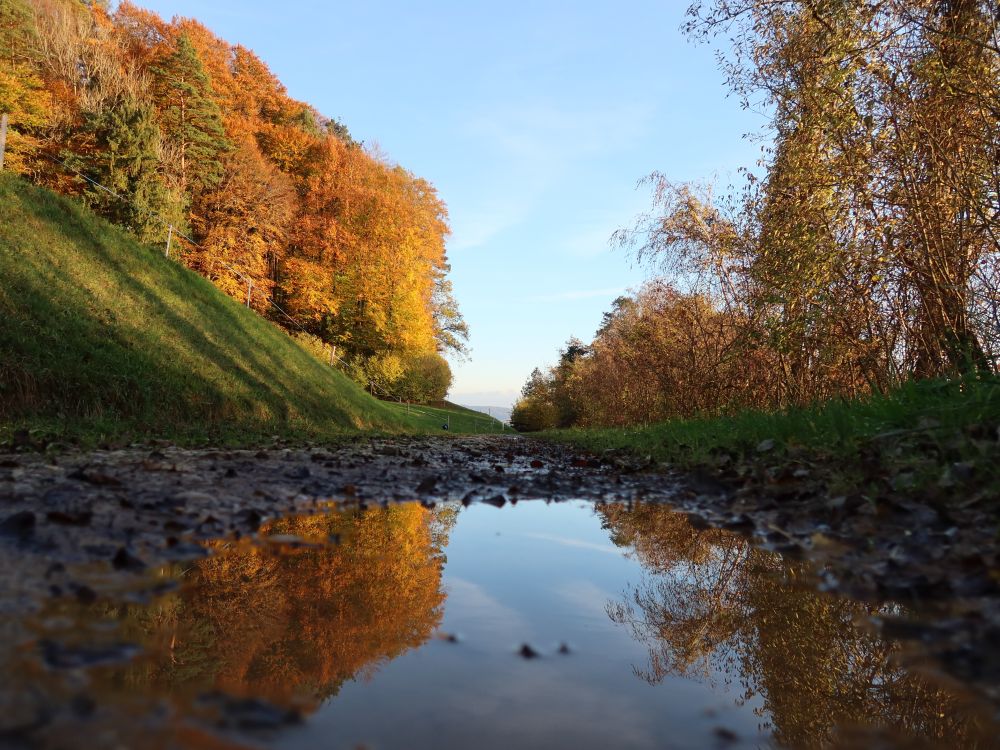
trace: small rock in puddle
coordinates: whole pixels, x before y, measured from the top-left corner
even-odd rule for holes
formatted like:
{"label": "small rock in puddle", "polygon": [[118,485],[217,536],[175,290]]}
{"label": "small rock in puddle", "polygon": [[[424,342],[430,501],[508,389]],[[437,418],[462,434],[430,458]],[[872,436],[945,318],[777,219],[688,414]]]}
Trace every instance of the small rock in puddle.
{"label": "small rock in puddle", "polygon": [[278,729],[300,723],[303,719],[298,711],[285,709],[262,700],[250,698],[238,698],[221,693],[209,693],[201,697],[200,703],[216,708],[219,712],[218,724],[222,727],[253,731]]}
{"label": "small rock in puddle", "polygon": [[132,572],[140,572],[146,569],[147,566],[145,562],[130,552],[124,547],[120,547],[115,554],[111,561],[113,567],[117,570],[124,570]]}
{"label": "small rock in puddle", "polygon": [[438,480],[436,476],[429,476],[421,481],[416,488],[416,493],[424,494],[434,492],[436,488]]}
{"label": "small rock in puddle", "polygon": [[528,644],[526,643],[519,648],[518,655],[527,660],[539,658],[541,654]]}
{"label": "small rock in puddle", "polygon": [[45,664],[52,669],[65,670],[77,669],[124,662],[131,660],[141,651],[137,645],[124,643],[105,646],[70,646],[49,640],[43,640],[38,643]]}
{"label": "small rock in puddle", "polygon": [[739,738],[737,734],[728,728],[722,727],[717,727],[714,731],[715,736],[722,742],[727,744],[737,742]]}

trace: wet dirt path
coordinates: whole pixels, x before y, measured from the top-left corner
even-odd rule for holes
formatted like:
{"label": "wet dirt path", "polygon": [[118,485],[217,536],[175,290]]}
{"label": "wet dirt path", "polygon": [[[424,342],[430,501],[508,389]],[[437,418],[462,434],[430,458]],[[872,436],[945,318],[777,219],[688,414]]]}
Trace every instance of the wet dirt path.
{"label": "wet dirt path", "polygon": [[330,448],[277,448],[254,450],[193,450],[165,447],[67,454],[49,457],[30,454],[0,456],[0,560],[3,570],[4,610],[33,606],[39,595],[73,590],[73,582],[65,578],[63,566],[106,563],[123,575],[143,572],[146,568],[202,554],[198,541],[255,533],[265,520],[310,510],[330,500],[362,507],[399,501],[483,503],[497,505],[531,499],[556,500],[578,499],[599,502],[668,501],[676,491],[677,481],[658,474],[623,473],[612,465],[559,447],[515,437],[489,437],[367,440]]}
{"label": "wet dirt path", "polygon": [[[16,648],[0,657],[0,669],[8,678],[26,669],[73,670],[131,658],[134,646],[127,642],[98,645],[37,639],[37,619],[66,604],[88,606],[105,601],[152,602],[177,583],[149,576],[151,571],[203,559],[206,541],[251,538],[271,520],[320,512],[334,504],[363,510],[416,500],[428,507],[445,504],[505,506],[530,501],[668,505],[686,514],[692,530],[720,528],[754,538],[758,545],[795,560],[809,558],[819,566],[815,585],[870,601],[904,598],[907,607],[920,609],[922,619],[882,615],[872,620],[884,637],[918,644],[917,660],[933,653],[946,671],[994,700],[1000,679],[999,595],[981,561],[960,581],[946,557],[970,542],[965,531],[931,518],[914,533],[902,531],[913,518],[881,518],[865,513],[843,516],[838,505],[810,518],[768,497],[738,493],[698,478],[643,471],[633,462],[618,455],[587,456],[559,446],[516,437],[374,439],[330,447],[273,447],[249,450],[189,450],[166,446],[56,455],[8,454],[0,456],[0,607],[4,642]],[[0,747],[41,747],[34,738],[50,720],[51,706],[23,695],[16,688],[0,695]],[[263,705],[228,707],[251,712],[251,720],[280,727],[286,716]],[[266,543],[290,548],[314,543],[291,534],[271,534]],[[929,568],[937,565],[947,585],[936,598],[928,595]],[[68,711],[91,710],[70,695]],[[924,551],[919,555],[896,554],[908,544]],[[198,746],[201,741],[182,741],[176,746]]]}

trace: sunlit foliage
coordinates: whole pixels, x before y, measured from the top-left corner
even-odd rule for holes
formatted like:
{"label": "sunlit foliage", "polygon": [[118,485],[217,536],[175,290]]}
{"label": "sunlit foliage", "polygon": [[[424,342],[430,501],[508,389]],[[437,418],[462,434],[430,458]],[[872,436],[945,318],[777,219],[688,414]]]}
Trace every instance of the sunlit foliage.
{"label": "sunlit foliage", "polygon": [[989,373],[997,369],[1000,345],[1000,20],[995,2],[984,0],[891,0],[884,2],[847,2],[843,0],[705,0],[690,7],[686,31],[695,39],[724,37],[730,42],[720,58],[733,93],[771,118],[765,134],[772,139],[758,167],[747,172],[745,186],[719,195],[704,185],[678,184],[656,172],[645,181],[652,190],[652,208],[616,234],[617,243],[665,277],[618,301],[585,355],[567,372],[561,363],[550,375],[550,390],[576,394],[576,424],[618,425],[735,411],[747,407],[774,409],[889,390],[910,379]]}
{"label": "sunlit foliage", "polygon": [[447,210],[432,185],[352,138],[344,125],[289,97],[284,87],[252,51],[226,43],[194,19],[176,18],[169,22],[126,1],[111,10],[103,3],[81,3],[76,0],[11,0],[0,5],[0,109],[12,116],[8,163],[13,169],[58,190],[83,197],[97,212],[129,229],[142,241],[165,246],[170,235],[175,255],[230,294],[295,332],[302,328],[321,340],[360,382],[367,384],[387,359],[404,364],[382,388],[409,392],[430,359],[447,352],[463,354],[468,331],[451,294],[445,245],[449,232]]}

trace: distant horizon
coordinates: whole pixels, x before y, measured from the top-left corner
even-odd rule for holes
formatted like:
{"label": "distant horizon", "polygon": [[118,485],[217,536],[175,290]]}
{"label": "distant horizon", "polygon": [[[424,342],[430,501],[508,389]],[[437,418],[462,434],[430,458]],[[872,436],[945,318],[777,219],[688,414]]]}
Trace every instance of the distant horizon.
{"label": "distant horizon", "polygon": [[458,404],[458,405],[471,410],[483,413],[496,417],[500,414],[503,418],[500,421],[509,421],[513,408],[509,407],[482,405],[464,404]]}

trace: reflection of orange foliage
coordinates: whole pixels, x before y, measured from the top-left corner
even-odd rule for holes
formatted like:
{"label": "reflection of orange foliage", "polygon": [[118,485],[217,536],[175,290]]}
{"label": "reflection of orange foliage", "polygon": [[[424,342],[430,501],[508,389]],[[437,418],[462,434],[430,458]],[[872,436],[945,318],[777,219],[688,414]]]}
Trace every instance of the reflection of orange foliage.
{"label": "reflection of orange foliage", "polygon": [[342,683],[357,676],[370,676],[380,665],[427,640],[440,623],[445,595],[440,589],[441,556],[436,516],[417,504],[409,504],[368,511],[280,520],[261,531],[265,534],[289,534],[309,539],[340,536],[340,544],[295,548],[261,545],[227,552],[225,543],[215,543],[217,554],[198,563],[188,574],[185,586],[170,611],[155,627],[148,613],[136,613],[151,637],[168,645],[162,658],[139,680],[160,683],[172,689],[219,690],[286,703],[290,701],[311,706],[336,693]]}

